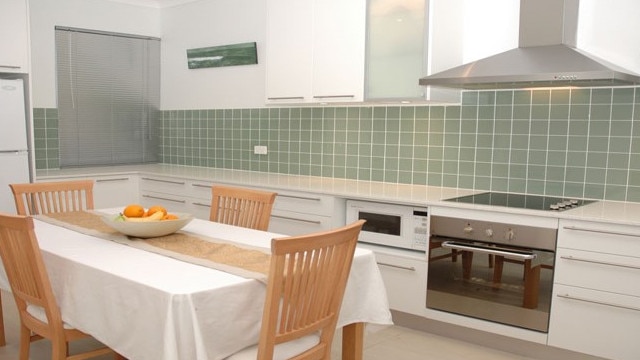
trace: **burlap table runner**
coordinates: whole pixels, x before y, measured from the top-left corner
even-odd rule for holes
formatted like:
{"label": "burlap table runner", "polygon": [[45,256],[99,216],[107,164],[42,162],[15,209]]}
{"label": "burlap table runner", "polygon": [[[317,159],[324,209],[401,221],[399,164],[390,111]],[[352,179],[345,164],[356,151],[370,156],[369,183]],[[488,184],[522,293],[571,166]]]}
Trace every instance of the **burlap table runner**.
{"label": "burlap table runner", "polygon": [[266,283],[269,266],[270,256],[269,251],[240,246],[222,240],[189,233],[182,230],[166,236],[144,239],[129,237],[115,230],[106,224],[102,219],[103,214],[92,212],[81,211],[79,212],[55,213],[35,216],[40,220],[86,234],[113,241],[130,246],[196,264],[213,268],[248,278],[253,278]]}

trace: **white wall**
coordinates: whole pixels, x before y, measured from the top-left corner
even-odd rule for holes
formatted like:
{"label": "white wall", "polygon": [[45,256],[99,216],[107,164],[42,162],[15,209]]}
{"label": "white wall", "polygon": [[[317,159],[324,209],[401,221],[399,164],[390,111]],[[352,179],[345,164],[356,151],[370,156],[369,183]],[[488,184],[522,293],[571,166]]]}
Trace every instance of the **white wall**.
{"label": "white wall", "polygon": [[464,33],[463,46],[463,63],[468,63],[486,57],[500,53],[518,47],[519,13],[519,1],[511,0],[485,0],[481,1],[473,0],[464,0],[463,20],[462,23]]}
{"label": "white wall", "polygon": [[[266,19],[266,0],[202,0],[197,2],[162,9],[162,93],[161,102],[163,110],[178,109],[198,109],[264,107],[265,82],[264,55]],[[257,42],[258,64],[226,67],[195,69],[187,69],[186,49],[241,43]]]}
{"label": "white wall", "polygon": [[640,75],[640,1],[636,0],[581,0],[578,30],[577,47],[592,54]]}
{"label": "white wall", "polygon": [[30,8],[30,23],[33,107],[57,107],[57,96],[55,66],[55,42],[54,29],[56,25],[107,31],[161,37],[160,16],[160,10],[156,8],[137,6],[104,0],[29,0]]}

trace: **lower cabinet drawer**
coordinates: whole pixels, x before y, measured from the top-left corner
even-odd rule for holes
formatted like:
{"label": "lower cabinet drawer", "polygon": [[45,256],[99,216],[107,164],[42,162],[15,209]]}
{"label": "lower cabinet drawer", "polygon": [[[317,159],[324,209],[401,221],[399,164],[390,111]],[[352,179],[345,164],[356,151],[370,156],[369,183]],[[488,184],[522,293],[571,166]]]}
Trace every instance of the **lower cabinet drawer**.
{"label": "lower cabinet drawer", "polygon": [[621,293],[640,297],[640,258],[620,255],[598,253],[573,249],[558,248],[556,256],[556,269],[554,283],[575,286],[616,293]]}
{"label": "lower cabinet drawer", "polygon": [[210,200],[206,201],[202,199],[198,198],[187,198],[187,204],[188,212],[196,218],[205,220],[209,220],[210,218],[211,204]]}
{"label": "lower cabinet drawer", "polygon": [[319,231],[328,230],[332,228],[332,218],[330,217],[286,211],[273,209],[272,212],[268,231],[290,236],[307,234]]}
{"label": "lower cabinet drawer", "polygon": [[166,208],[168,212],[189,212],[188,202],[186,198],[175,195],[163,193],[158,193],[146,191],[142,191],[140,197],[141,205],[147,208],[151,206],[157,205],[161,205]]}
{"label": "lower cabinet drawer", "polygon": [[278,193],[274,205],[274,209],[289,211],[300,213],[312,214],[326,216],[332,216],[334,211],[334,197],[330,196],[314,194],[281,191],[277,191]]}
{"label": "lower cabinet drawer", "polygon": [[640,359],[639,327],[640,321],[640,297],[612,293],[555,284],[548,338],[548,345],[610,359],[623,360],[635,360]]}

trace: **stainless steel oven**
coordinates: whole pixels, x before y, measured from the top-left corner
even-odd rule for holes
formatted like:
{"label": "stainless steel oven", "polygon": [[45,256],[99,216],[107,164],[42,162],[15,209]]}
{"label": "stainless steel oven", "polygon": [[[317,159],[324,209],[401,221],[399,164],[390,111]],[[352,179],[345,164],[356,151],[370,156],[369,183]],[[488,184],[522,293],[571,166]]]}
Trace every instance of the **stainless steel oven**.
{"label": "stainless steel oven", "polygon": [[[525,215],[502,211],[454,208],[432,208],[430,220],[429,259],[426,304],[428,308],[477,318],[547,333],[551,301],[558,220],[554,217]],[[561,211],[555,205],[561,201],[564,209],[585,205],[588,201],[569,201],[524,195],[484,193],[469,197],[450,199],[457,202],[526,208],[548,211]]]}

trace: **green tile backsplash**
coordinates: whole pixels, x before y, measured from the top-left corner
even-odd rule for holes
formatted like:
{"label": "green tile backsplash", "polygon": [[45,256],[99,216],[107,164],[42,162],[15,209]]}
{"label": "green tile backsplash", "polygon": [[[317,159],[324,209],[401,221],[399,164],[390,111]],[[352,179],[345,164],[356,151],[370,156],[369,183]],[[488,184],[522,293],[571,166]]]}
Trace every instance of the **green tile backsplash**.
{"label": "green tile backsplash", "polygon": [[[550,195],[640,202],[640,87],[614,88],[474,91],[464,92],[461,105],[303,107],[236,109],[171,110],[162,111],[160,157],[164,163],[352,179]],[[58,167],[57,112],[53,109],[35,109],[34,113],[37,168],[54,168]],[[268,146],[268,155],[253,155],[254,145]]]}

